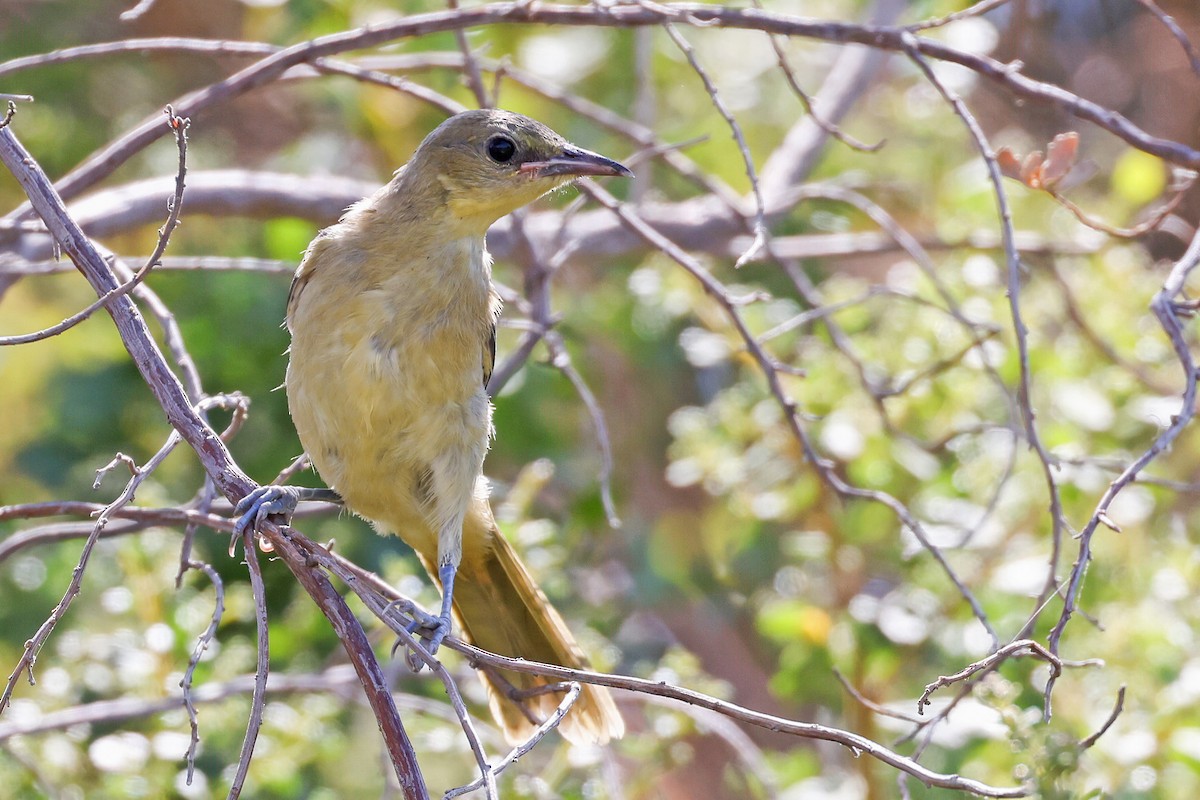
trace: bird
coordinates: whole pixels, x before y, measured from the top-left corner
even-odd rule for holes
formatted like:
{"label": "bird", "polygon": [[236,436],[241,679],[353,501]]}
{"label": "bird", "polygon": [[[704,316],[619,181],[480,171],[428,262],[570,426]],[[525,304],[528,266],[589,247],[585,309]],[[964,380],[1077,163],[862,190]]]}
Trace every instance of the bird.
{"label": "bird", "polygon": [[[469,642],[498,654],[575,668],[588,665],[579,645],[494,521],[482,462],[493,438],[492,406],[487,387],[496,359],[496,327],[502,304],[492,281],[485,234],[497,219],[583,176],[633,176],[623,164],[574,145],[542,123],[510,111],[483,108],[452,115],[433,130],[386,185],[355,205],[311,242],[295,274],[287,300],[286,326],[291,336],[285,382],[289,411],[303,447],[328,488],[262,486],[235,506],[235,530],[242,534],[275,513],[287,520],[301,500],[332,500],[369,521],[379,533],[395,534],[411,547],[443,593],[439,615],[419,611],[409,633],[419,631],[433,654],[456,620]],[[524,742],[558,706],[553,692],[524,692],[523,707],[510,696],[512,688],[528,690],[551,681],[510,671],[483,672],[491,712],[510,743]],[[573,743],[603,744],[624,734],[624,722],[607,688],[587,684],[558,729]]]}

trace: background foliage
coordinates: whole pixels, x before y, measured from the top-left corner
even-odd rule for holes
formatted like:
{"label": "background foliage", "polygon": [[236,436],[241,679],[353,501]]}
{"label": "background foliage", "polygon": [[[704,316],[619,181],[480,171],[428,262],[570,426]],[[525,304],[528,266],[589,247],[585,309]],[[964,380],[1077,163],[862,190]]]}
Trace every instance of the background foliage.
{"label": "background foliage", "polygon": [[[668,680],[784,716],[839,726],[885,742],[913,732],[913,724],[870,711],[838,682],[838,673],[866,699],[912,715],[924,685],[986,655],[993,643],[941,566],[883,504],[838,496],[805,460],[780,408],[716,299],[660,252],[575,253],[554,277],[552,303],[567,350],[607,417],[620,530],[605,524],[596,433],[580,395],[540,348],[497,398],[497,440],[487,463],[503,525],[603,670]],[[770,293],[738,310],[759,336],[812,307],[797,287],[810,281],[825,312],[768,340],[771,355],[805,374],[782,377],[821,453],[844,480],[896,496],[919,518],[1004,642],[1019,635],[1046,583],[1052,540],[1046,481],[1013,407],[1019,371],[993,192],[963,126],[910,61],[893,54],[842,126],[860,140],[887,144],[871,154],[830,141],[810,178],[866,195],[931,249],[931,273],[895,248],[859,248],[878,225],[860,209],[827,197],[800,203],[772,223],[774,236],[845,237],[848,253],[797,262],[794,276],[764,261],[733,270],[734,256],[699,256],[733,294]],[[942,722],[915,735],[925,765],[1000,785],[1026,781],[1042,796],[1182,797],[1200,794],[1200,658],[1197,654],[1196,435],[1189,428],[1142,482],[1124,489],[1096,537],[1081,608],[1063,640],[1063,658],[1103,660],[1104,666],[1069,670],[1054,690],[1054,719],[1041,722],[1045,663],[1013,659],[985,678]],[[201,746],[192,785],[182,779],[189,727],[181,708],[14,737],[4,726],[100,700],[169,700],[213,609],[214,588],[194,571],[175,589],[180,530],[158,528],[102,540],[76,603],[0,721],[0,784],[28,797],[199,797],[224,795],[250,707],[244,691],[200,707]],[[1118,469],[1146,449],[1179,408],[1180,368],[1147,305],[1190,236],[1190,195],[1159,233],[1133,243],[1097,234],[1045,195],[1008,182],[1016,226],[1030,240],[1020,284],[1039,433],[1053,454],[1067,522],[1081,528]],[[622,695],[631,734],[608,750],[544,743],[504,777],[505,797],[892,797],[900,792],[893,771],[849,752]],[[67,499],[106,502],[119,491],[117,474],[93,492],[94,473],[120,450],[144,462],[169,430],[104,314],[58,338],[0,350],[0,505]],[[445,113],[404,94],[338,76],[285,80],[193,118],[188,157],[192,172],[233,168],[383,182]],[[1124,112],[1150,131],[1194,137],[1196,82],[1185,52],[1137,2],[1018,2],[929,34],[968,51],[1027,60],[1028,71]],[[501,25],[470,32],[475,51],[643,123],[741,195],[752,188],[731,133],[687,61],[662,31]],[[266,563],[274,675],[323,674],[327,690],[272,696],[250,777],[253,797],[352,797],[384,794],[389,771],[337,639],[286,570]],[[280,329],[289,271],[160,270],[148,282],[173,311],[208,391],[246,393],[253,412],[231,449],[244,469],[264,483],[301,452],[280,391],[287,335]],[[118,19],[127,3],[0,2],[2,60],[84,43],[169,35],[290,43],[440,6],[424,2],[161,0],[134,23]],[[246,59],[151,52],[32,68],[4,78],[0,89],[37,96],[16,118],[17,134],[54,179],[182,93],[227,75]],[[1029,152],[1062,130],[1081,129],[1083,167],[1066,193],[1096,216],[1124,225],[1142,219],[1175,179],[1167,164],[1051,110],[1022,106],[959,68],[942,71],[1000,144]],[[738,121],[759,168],[804,112],[760,33],[687,27],[685,33]],[[0,663],[12,664],[61,594],[80,551],[76,539],[20,550],[0,564]],[[327,220],[187,213],[171,241],[170,256],[254,257],[293,263]],[[428,783],[435,792],[470,781],[474,765],[436,681],[411,675],[389,660]],[[225,536],[204,531],[194,547],[224,580],[226,610],[218,634],[196,673],[199,688],[254,672],[253,609],[243,563],[228,556]],[[74,271],[23,277],[23,258],[0,252],[0,334],[51,325],[95,298]],[[437,599],[410,553],[348,516],[327,516],[298,526],[427,604]],[[499,80],[499,105],[539,118],[581,145],[623,159],[638,149],[628,140],[510,79]],[[138,492],[139,505],[176,506],[195,494],[204,473],[188,451],[176,452]],[[606,187],[636,202],[684,201],[698,190],[660,163],[643,162],[637,183]],[[796,76],[817,88],[840,48],[796,38],[785,43]],[[164,138],[121,167],[103,186],[174,173],[176,151]],[[867,2],[778,2],[769,8],[828,19],[863,20]],[[475,102],[458,69],[430,68],[406,76],[469,106]],[[458,53],[453,33],[401,40],[383,54]],[[136,257],[154,248],[155,225],[102,238],[112,251]],[[934,0],[907,4],[905,23],[954,11],[969,3]],[[1090,749],[1078,745],[1110,716],[1119,687],[1128,686],[1122,715]],[[1062,607],[1053,597],[1028,634],[1044,642]],[[497,280],[518,289],[525,280],[519,258],[497,263]],[[9,176],[0,179],[0,203],[9,210],[25,199]],[[483,694],[464,664],[451,659],[477,709]],[[1055,572],[1065,578],[1077,549],[1068,537]],[[0,521],[0,544],[36,521]],[[524,329],[504,328],[499,350],[512,353]],[[578,195],[569,190],[541,207],[566,209]],[[938,795],[909,780],[912,797]]]}

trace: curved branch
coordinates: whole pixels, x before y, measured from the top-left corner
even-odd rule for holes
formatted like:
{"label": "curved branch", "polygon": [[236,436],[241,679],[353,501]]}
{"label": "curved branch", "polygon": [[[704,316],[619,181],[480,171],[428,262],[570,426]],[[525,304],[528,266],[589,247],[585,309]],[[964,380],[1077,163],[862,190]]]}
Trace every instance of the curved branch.
{"label": "curved branch", "polygon": [[[858,44],[898,52],[913,48],[923,56],[958,64],[997,84],[1018,99],[1056,106],[1076,117],[1093,122],[1137,148],[1181,166],[1200,170],[1200,151],[1178,142],[1152,136],[1122,115],[1054,85],[1022,76],[1017,66],[1004,64],[988,57],[964,52],[932,40],[917,37],[903,28],[814,20],[752,8],[738,8],[686,3],[597,6],[567,6],[519,1],[411,15],[396,21],[320,37],[279,51],[219,82],[190,93],[171,103],[181,115],[196,117],[200,112],[270,83],[292,67],[351,50],[367,48],[406,38],[485,25],[523,23],[572,26],[636,27],[677,23],[754,30],[845,44]],[[56,188],[64,198],[72,198],[110,174],[161,135],[155,120],[145,121],[100,151],[59,181]],[[25,217],[29,209],[24,207],[15,213]]]}
{"label": "curved branch", "polygon": [[[378,721],[406,800],[424,800],[428,797],[413,749],[401,722],[385,678],[359,622],[323,574],[308,567],[307,561],[274,525],[266,525],[261,531],[330,621],[354,665]],[[197,414],[179,381],[171,371],[130,296],[120,296],[107,307],[129,354],[165,413],[175,433],[192,447],[204,468],[222,494],[235,503],[256,486],[237,465],[217,433]],[[35,160],[16,139],[10,128],[0,129],[0,159],[15,176],[58,243],[99,295],[117,286],[117,278],[91,242],[67,212],[62,200]]]}

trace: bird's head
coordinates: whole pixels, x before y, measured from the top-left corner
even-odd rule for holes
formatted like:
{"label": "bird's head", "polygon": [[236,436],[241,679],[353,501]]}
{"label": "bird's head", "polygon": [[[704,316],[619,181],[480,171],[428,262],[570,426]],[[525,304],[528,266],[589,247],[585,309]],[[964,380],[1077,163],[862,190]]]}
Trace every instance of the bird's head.
{"label": "bird's head", "polygon": [[545,125],[524,116],[507,111],[484,109],[464,112],[449,118],[428,135],[405,168],[405,172],[419,177],[424,184],[439,186],[446,207],[465,226],[483,231],[499,218],[568,182],[582,176],[629,176],[633,173],[620,163],[573,145]]}

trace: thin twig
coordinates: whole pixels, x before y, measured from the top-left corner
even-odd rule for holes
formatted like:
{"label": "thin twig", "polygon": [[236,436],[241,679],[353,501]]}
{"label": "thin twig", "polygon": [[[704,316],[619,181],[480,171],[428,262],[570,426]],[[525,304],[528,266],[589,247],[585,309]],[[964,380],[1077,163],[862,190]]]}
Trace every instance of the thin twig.
{"label": "thin twig", "polygon": [[[551,730],[555,729],[578,698],[582,688],[578,682],[572,682],[568,691],[553,713],[542,722],[525,741],[513,748],[505,758],[489,771],[492,781],[517,760],[531,751]],[[489,775],[484,775],[471,783],[448,791],[444,795],[443,800],[448,800],[488,786],[487,781]],[[489,797],[491,790],[495,787],[489,787]]]}
{"label": "thin twig", "polygon": [[268,624],[264,583],[254,544],[254,531],[246,530],[243,535],[243,547],[254,603],[256,631],[256,665],[254,686],[250,712],[236,770],[227,796],[228,800],[236,800],[241,794],[253,754],[264,712],[266,688],[269,670],[269,649]]}
{"label": "thin twig", "polygon": [[982,0],[965,9],[940,17],[927,20],[907,26],[907,30],[914,33],[938,27],[942,27],[959,20],[972,17],[980,16],[1010,2],[1012,0]]}
{"label": "thin twig", "polygon": [[108,305],[116,298],[126,295],[140,285],[152,268],[157,265],[167,246],[171,235],[177,225],[185,187],[187,142],[187,130],[190,124],[190,120],[176,116],[169,105],[166,109],[168,127],[175,132],[179,154],[175,193],[168,201],[168,218],[159,232],[158,242],[153,252],[142,267],[129,279],[111,291],[101,296],[88,306],[51,327],[28,334],[0,337],[0,346],[20,345],[43,340],[61,334],[88,318],[97,310]]}
{"label": "thin twig", "polygon": [[[776,56],[777,63],[789,87],[797,98],[808,117],[823,131],[852,149],[869,153],[876,152],[884,146],[886,140],[881,140],[871,146],[844,132],[836,125],[826,120],[814,110],[813,100],[801,86],[785,52],[782,37],[775,35],[767,35]],[[763,9],[762,0],[752,0],[752,5],[756,8]]]}
{"label": "thin twig", "polygon": [[[25,642],[24,649],[0,696],[0,715],[7,707],[20,676],[27,673],[30,685],[35,685],[33,669],[40,651],[58,623],[66,614],[76,596],[80,593],[85,572],[93,550],[113,512],[131,502],[138,487],[165,459],[182,440],[173,430],[163,447],[142,467],[132,466],[132,475],[119,495],[100,510],[85,543],[65,593],[33,636]],[[103,473],[102,469],[97,477],[97,484]],[[119,457],[111,463],[119,463]]]}
{"label": "thin twig", "polygon": [[731,131],[740,153],[751,188],[755,204],[752,244],[737,260],[734,266],[738,268],[752,261],[763,248],[768,234],[765,217],[765,205],[756,170],[740,125],[720,97],[715,85],[704,68],[700,64],[691,45],[672,23],[667,22],[663,26],[668,35],[685,56],[693,70],[702,81],[714,107],[725,120]]}
{"label": "thin twig", "polygon": [[123,12],[119,15],[119,19],[123,22],[130,22],[135,21],[149,11],[157,0],[140,0],[134,7]]}
{"label": "thin twig", "polygon": [[[1049,651],[1057,655],[1062,635],[1075,611],[1091,554],[1092,537],[1109,513],[1112,503],[1120,492],[1150,463],[1169,448],[1182,431],[1190,424],[1196,412],[1197,382],[1198,378],[1196,364],[1189,347],[1181,315],[1190,313],[1190,308],[1184,309],[1178,304],[1188,277],[1200,262],[1200,231],[1197,231],[1183,256],[1176,262],[1159,292],[1152,299],[1150,306],[1171,343],[1184,375],[1184,386],[1180,408],[1168,427],[1157,436],[1148,449],[1132,462],[1113,480],[1100,499],[1092,515],[1078,535],[1079,551],[1064,592],[1063,609],[1048,638]],[[1054,685],[1053,676],[1044,689],[1047,705]]]}
{"label": "thin twig", "polygon": [[1077,218],[1081,224],[1113,237],[1130,239],[1139,237],[1159,227],[1180,204],[1185,194],[1195,185],[1200,173],[1193,173],[1176,188],[1171,199],[1144,221],[1132,227],[1126,228],[1113,226],[1092,217],[1085,211],[1052,187],[1045,189],[1046,192]]}
{"label": "thin twig", "polygon": [[937,680],[928,684],[917,702],[918,713],[923,715],[925,707],[931,704],[930,697],[935,690],[966,680],[982,671],[990,671],[1009,658],[1026,655],[1036,656],[1046,662],[1050,669],[1051,679],[1056,679],[1065,667],[1103,666],[1103,662],[1097,659],[1073,662],[1066,662],[1053,654],[1037,641],[1025,639],[1011,642],[980,660],[949,676],[939,676]]}
{"label": "thin twig", "polygon": [[833,674],[842,686],[854,700],[876,714],[896,719],[919,726],[928,722],[910,714],[887,707],[865,696],[838,670],[834,669]]}
{"label": "thin twig", "polygon": [[[493,106],[494,102],[489,96],[483,81],[480,67],[468,41],[466,31],[460,27],[454,33],[456,41],[464,60],[464,76],[468,86],[474,95],[479,108],[488,108]],[[459,8],[459,0],[447,0],[447,4],[450,9],[455,10]]]}
{"label": "thin twig", "polygon": [[1081,740],[1078,745],[1080,750],[1085,750],[1091,748],[1110,728],[1123,711],[1126,691],[1126,686],[1122,685],[1118,691],[1117,698],[1113,710],[1102,725],[1096,732]]}
{"label": "thin twig", "polygon": [[[865,737],[843,730],[813,723],[798,722],[759,712],[689,689],[658,681],[570,668],[505,657],[479,649],[454,636],[448,636],[441,645],[462,653],[474,664],[504,670],[553,678],[563,681],[580,682],[643,693],[671,699],[717,712],[732,719],[781,733],[837,743],[849,748],[856,753],[864,753],[911,775],[927,785],[968,791],[986,797],[1025,797],[1030,793],[1025,787],[995,787],[958,775],[940,774]],[[341,579],[361,599],[368,609],[398,635],[402,635],[404,625],[393,612],[397,601],[414,605],[377,577],[296,534],[295,541],[319,565]]]}
{"label": "thin twig", "polygon": [[981,605],[971,590],[958,576],[939,547],[931,541],[923,525],[901,501],[886,492],[861,488],[846,481],[828,460],[820,456],[807,429],[800,424],[797,406],[784,389],[775,362],[764,350],[748,327],[722,285],[695,259],[642,220],[603,189],[589,182],[581,182],[581,188],[617,215],[621,221],[681,266],[701,284],[705,292],[717,302],[742,340],[749,354],[765,377],[769,390],[783,411],[786,423],[808,459],[824,482],[840,495],[873,501],[886,506],[934,558],[992,638],[995,646],[999,646],[998,636]]}
{"label": "thin twig", "polygon": [[[497,771],[492,768],[458,687],[452,676],[444,665],[430,654],[420,641],[408,631],[407,626],[415,619],[410,617],[400,624],[391,626],[399,636],[397,645],[403,644],[407,649],[414,669],[424,666],[429,668],[442,682],[480,772],[480,785],[485,788],[485,794],[488,800],[500,800],[495,780]],[[410,609],[414,606],[406,600],[398,603],[402,610]]]}
{"label": "thin twig", "polygon": [[[409,740],[384,677],[360,624],[324,575],[309,567],[308,558],[294,547],[277,527],[268,523],[259,528],[332,625],[353,664],[381,730],[405,800],[427,800],[428,794]],[[256,486],[235,463],[222,440],[197,413],[157,347],[136,307],[128,297],[119,297],[107,308],[126,347],[174,429],[173,433],[188,442],[219,490],[231,501],[240,500]],[[100,295],[116,287],[115,275],[66,210],[61,199],[37,163],[8,129],[0,129],[0,159],[18,180],[55,239]]]}
{"label": "thin twig", "polygon": [[611,528],[618,529],[622,527],[622,521],[617,511],[612,489],[612,478],[614,470],[614,462],[608,428],[604,412],[594,394],[572,362],[562,337],[556,331],[551,331],[546,334],[545,339],[550,355],[551,364],[566,376],[586,408],[594,429],[601,456],[600,478],[601,498],[607,521]]}
{"label": "thin twig", "polygon": [[[1007,266],[1007,295],[1014,336],[1017,346],[1020,375],[1018,399],[1027,440],[1038,456],[1048,493],[1052,530],[1052,543],[1047,580],[1035,606],[1042,607],[1046,597],[1055,590],[1055,575],[1061,554],[1064,530],[1067,526],[1062,507],[1061,494],[1055,474],[1054,459],[1043,443],[1035,422],[1036,415],[1032,403],[1032,370],[1030,359],[1027,328],[1023,319],[1020,300],[1021,259],[1015,244],[1011,210],[1004,187],[1002,173],[982,128],[960,97],[940,80],[920,50],[915,36],[904,33],[906,53],[939,92],[963,122],[975,143],[986,165],[998,208]],[[1029,625],[1017,635],[1021,638],[1028,636]],[[1047,705],[1045,714],[1049,717],[1050,709]]]}
{"label": "thin twig", "polygon": [[1160,8],[1154,0],[1134,0],[1140,5],[1159,20],[1159,21],[1179,44],[1188,58],[1192,71],[1200,77],[1200,53],[1191,41],[1186,33],[1174,19]]}
{"label": "thin twig", "polygon": [[[200,740],[198,718],[193,690],[194,673],[207,649],[214,639],[225,610],[224,599],[224,586],[220,576],[211,565],[203,562],[188,561],[188,568],[202,571],[208,578],[214,589],[215,595],[213,612],[208,627],[198,638],[180,683],[184,705],[188,716],[190,731],[190,742],[185,756],[187,765],[186,777],[187,785],[191,785],[195,768],[195,760]],[[257,672],[254,691],[258,691]]]}

